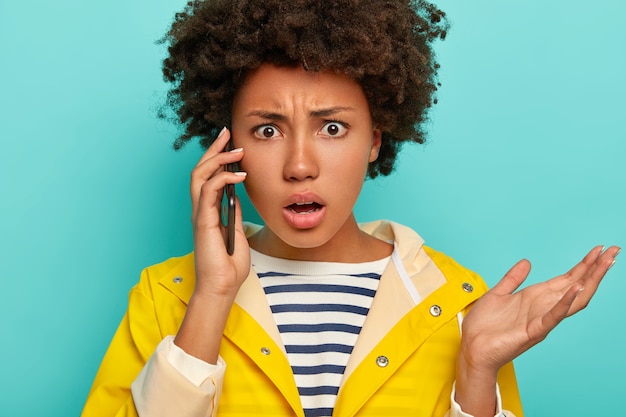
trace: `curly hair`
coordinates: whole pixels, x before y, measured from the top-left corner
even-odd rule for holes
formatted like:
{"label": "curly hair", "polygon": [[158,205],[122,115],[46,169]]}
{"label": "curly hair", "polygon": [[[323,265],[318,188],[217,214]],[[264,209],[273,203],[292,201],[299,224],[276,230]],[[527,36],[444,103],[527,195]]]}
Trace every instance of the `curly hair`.
{"label": "curly hair", "polygon": [[[405,141],[423,143],[428,110],[436,100],[438,66],[432,48],[433,40],[445,38],[448,27],[444,12],[424,0],[197,0],[188,2],[183,12],[177,13],[170,29],[160,41],[168,46],[169,55],[163,61],[164,79],[171,84],[165,107],[174,111],[184,130],[174,143],[174,148],[179,149],[190,140],[199,136],[202,147],[208,147],[221,128],[230,125],[233,98],[248,73],[265,63],[281,66],[301,66],[308,71],[329,71],[349,76],[360,84],[367,98],[373,122],[383,131],[383,140],[378,159],[370,164],[368,174],[371,178],[392,173],[399,148]],[[166,112],[160,111],[160,117],[167,118]]]}

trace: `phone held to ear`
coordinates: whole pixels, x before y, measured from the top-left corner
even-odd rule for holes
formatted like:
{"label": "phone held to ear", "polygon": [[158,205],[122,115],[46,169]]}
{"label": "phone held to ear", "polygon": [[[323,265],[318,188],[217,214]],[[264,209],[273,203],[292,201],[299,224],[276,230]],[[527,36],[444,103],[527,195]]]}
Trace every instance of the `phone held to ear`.
{"label": "phone held to ear", "polygon": [[[234,184],[225,184],[222,201],[221,214],[222,225],[226,228],[225,243],[228,255],[232,255],[234,253],[235,227],[235,188]],[[234,164],[225,164],[225,171],[234,172]],[[232,138],[227,143],[225,151],[230,151],[233,149]]]}

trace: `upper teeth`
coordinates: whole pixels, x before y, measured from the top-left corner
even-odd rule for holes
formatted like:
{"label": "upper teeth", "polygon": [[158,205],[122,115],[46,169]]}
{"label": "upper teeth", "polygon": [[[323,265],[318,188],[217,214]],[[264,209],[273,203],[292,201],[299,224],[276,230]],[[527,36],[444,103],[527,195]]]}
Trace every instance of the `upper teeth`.
{"label": "upper teeth", "polygon": [[298,206],[309,205],[314,203],[312,202],[304,202],[300,203],[294,203]]}

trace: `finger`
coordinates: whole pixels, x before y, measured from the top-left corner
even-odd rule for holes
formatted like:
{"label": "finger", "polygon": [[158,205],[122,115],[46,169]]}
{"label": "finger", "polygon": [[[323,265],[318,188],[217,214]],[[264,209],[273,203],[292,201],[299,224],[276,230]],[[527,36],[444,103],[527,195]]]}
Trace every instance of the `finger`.
{"label": "finger", "polygon": [[196,166],[197,166],[221,152],[223,152],[227,143],[230,138],[230,131],[225,127],[224,127],[213,142],[202,156],[198,162]]}
{"label": "finger", "polygon": [[621,248],[617,246],[611,246],[602,253],[599,257],[595,264],[595,268],[601,268],[605,273],[612,267],[621,251]]}
{"label": "finger", "polygon": [[542,320],[543,331],[542,329],[543,337],[550,331],[556,327],[562,320],[569,316],[571,307],[580,295],[583,288],[580,284],[576,284],[571,287],[567,291],[548,313],[546,313]]}
{"label": "finger", "polygon": [[203,183],[199,188],[197,200],[195,200],[192,217],[195,228],[215,227],[221,223],[221,203],[223,194],[223,190],[226,184],[235,184],[243,182],[246,177],[246,172],[232,172],[222,171]]}
{"label": "finger", "polygon": [[583,259],[565,274],[563,275],[568,279],[573,281],[577,281],[581,279],[593,266],[596,261],[601,254],[603,250],[603,246],[600,245],[595,247],[588,252]]}
{"label": "finger", "polygon": [[620,247],[612,246],[602,252],[596,259],[586,272],[581,278],[580,281],[585,285],[589,282],[599,282],[614,263],[617,255],[620,251]]}
{"label": "finger", "polygon": [[[213,142],[201,157],[192,171],[191,175],[190,188],[192,200],[192,207],[194,201],[196,201],[199,194],[199,186],[211,176],[213,175],[216,168],[214,166],[211,172],[205,163],[220,153],[222,153],[230,137],[230,133],[228,129],[224,127]],[[196,184],[200,181],[200,185]]]}
{"label": "finger", "polygon": [[610,253],[613,258],[608,268],[610,269],[615,263],[616,260],[618,255],[621,253],[621,248],[617,246],[612,246],[606,251],[610,251]]}
{"label": "finger", "polygon": [[239,197],[235,195],[236,206],[235,215],[235,222],[236,230],[241,231],[239,232],[246,233],[244,232],[243,223],[243,216],[242,209]]}
{"label": "finger", "polygon": [[[228,152],[221,152],[218,154],[196,166],[191,173],[190,187],[190,191],[192,203],[192,219],[195,219],[199,202],[201,191],[205,183],[219,174],[224,171],[223,166],[229,163],[239,162],[243,157],[243,149],[239,148]],[[230,173],[235,175],[245,176],[245,173]],[[240,182],[240,179],[234,179],[235,182],[228,182],[232,184]],[[225,178],[235,178],[231,176]]]}
{"label": "finger", "polygon": [[219,172],[223,170],[224,165],[239,162],[243,157],[243,148],[238,148],[227,152],[220,152],[205,160],[195,166],[191,173],[191,193],[197,192],[199,187],[205,182]]}
{"label": "finger", "polygon": [[235,216],[235,252],[239,252],[239,250],[243,248],[243,249],[247,250],[248,247],[247,242],[243,242],[247,239],[246,237],[245,230],[243,226],[243,217],[241,203],[239,197],[235,196],[236,205]]}
{"label": "finger", "polygon": [[531,266],[530,262],[527,260],[521,260],[515,264],[495,286],[491,290],[492,293],[504,295],[513,293],[525,280],[530,272]]}
{"label": "finger", "polygon": [[205,181],[213,174],[207,176],[200,168],[204,163],[219,153],[226,146],[226,142],[230,139],[230,133],[226,127],[224,126],[213,142],[200,158],[191,172],[191,179],[189,182],[189,190],[191,197],[191,216],[192,222],[195,222],[197,210],[198,210],[198,199],[200,195],[200,188]]}
{"label": "finger", "polygon": [[581,292],[578,296],[568,314],[571,315],[585,308],[588,304],[594,295],[607,272],[615,262],[616,256],[620,253],[620,248],[616,246],[612,246],[599,255],[587,272],[578,282],[582,288]]}

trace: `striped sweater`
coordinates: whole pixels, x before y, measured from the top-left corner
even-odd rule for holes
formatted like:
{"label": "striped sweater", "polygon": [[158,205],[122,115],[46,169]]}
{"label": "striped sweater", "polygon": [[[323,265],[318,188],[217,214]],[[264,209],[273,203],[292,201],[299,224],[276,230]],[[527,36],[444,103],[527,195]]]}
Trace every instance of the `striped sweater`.
{"label": "striped sweater", "polygon": [[290,363],[306,417],[320,417],[331,416],[346,365],[366,317],[377,289],[380,278],[390,258],[358,264],[322,262],[306,262],[273,258],[252,250],[252,265],[259,277],[278,328]]}

